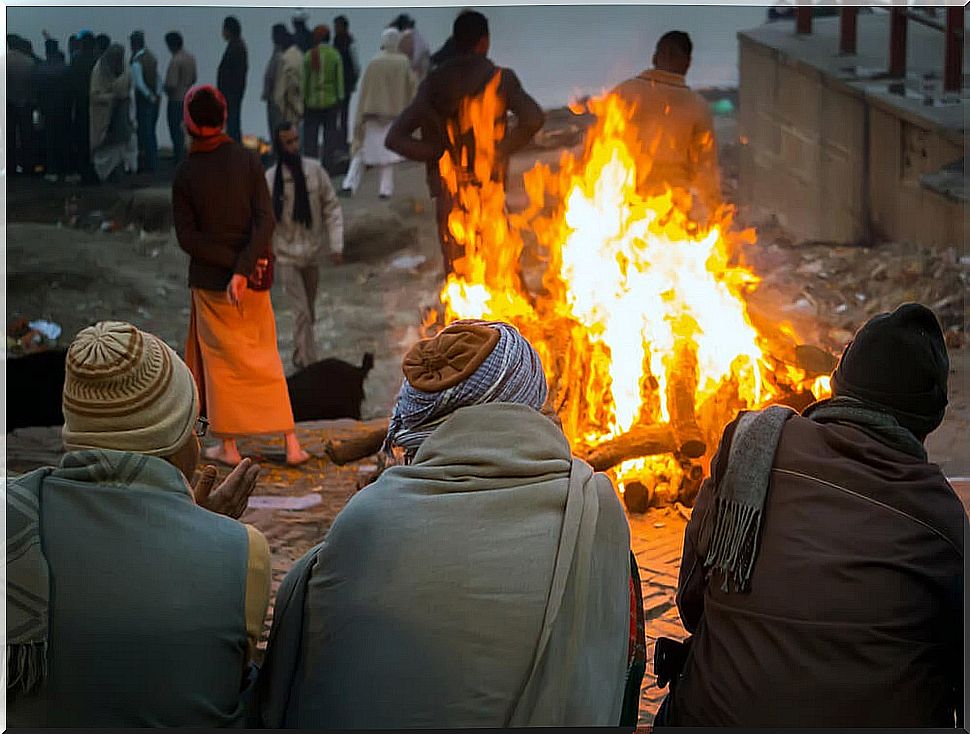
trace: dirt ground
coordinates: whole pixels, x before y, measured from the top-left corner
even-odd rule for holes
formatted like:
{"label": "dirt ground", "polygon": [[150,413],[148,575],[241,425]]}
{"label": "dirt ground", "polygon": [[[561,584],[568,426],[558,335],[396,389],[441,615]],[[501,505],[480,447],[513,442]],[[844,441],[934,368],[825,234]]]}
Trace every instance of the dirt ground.
{"label": "dirt ground", "polygon": [[[166,201],[168,168],[153,178],[128,178],[122,186],[88,189],[30,179],[8,179],[7,315],[52,320],[63,326],[62,345],[86,325],[105,318],[125,319],[160,336],[182,353],[188,320],[187,257],[176,245],[157,204]],[[970,414],[967,349],[961,348],[966,320],[965,294],[969,268],[955,252],[938,253],[898,243],[867,249],[795,244],[770,223],[761,223],[758,244],[743,255],[764,280],[750,300],[753,311],[801,324],[812,342],[835,354],[870,314],[914,298],[935,306],[948,330],[952,361],[950,406],[945,425],[928,440],[930,454],[951,478],[970,477],[970,458],[966,449]],[[434,303],[442,270],[432,211],[421,165],[406,162],[396,169],[396,194],[389,203],[377,199],[376,176],[369,175],[355,198],[342,200],[348,235],[346,265],[322,264],[316,333],[321,354],[359,363],[365,351],[375,354],[375,366],[365,385],[364,419],[386,417],[401,381],[401,356],[418,337],[422,306]],[[299,425],[300,438],[316,458],[298,471],[281,464],[282,445],[278,437],[260,437],[241,442],[241,450],[260,459],[265,470],[257,494],[263,497],[310,498],[315,504],[299,511],[253,506],[243,517],[267,534],[273,555],[273,591],[296,559],[323,538],[334,517],[354,493],[358,479],[374,468],[372,458],[338,468],[323,456],[326,438],[350,436],[362,429],[357,422],[345,420]],[[646,595],[658,610],[648,622],[648,636],[677,636],[678,624],[673,597],[684,519],[669,508],[631,519]],[[6,437],[6,468],[17,472],[56,460],[60,450],[58,429],[24,429]],[[736,191],[738,150],[732,117],[717,119],[727,196]],[[515,177],[538,160],[554,162],[561,151],[532,149],[513,159],[510,206],[524,204],[524,191]],[[280,353],[291,372],[292,319],[284,296],[274,287],[272,297],[276,313]],[[658,689],[644,689],[641,723],[650,723],[661,696]],[[155,231],[125,228],[124,220],[142,210],[155,212],[141,221]],[[955,482],[969,503],[970,484]],[[63,220],[76,215],[81,227],[65,226]]]}

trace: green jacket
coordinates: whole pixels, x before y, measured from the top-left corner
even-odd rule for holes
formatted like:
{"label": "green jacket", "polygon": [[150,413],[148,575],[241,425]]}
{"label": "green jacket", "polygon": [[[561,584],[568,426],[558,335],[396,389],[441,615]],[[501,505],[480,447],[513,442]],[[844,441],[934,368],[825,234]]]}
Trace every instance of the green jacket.
{"label": "green jacket", "polygon": [[[304,58],[302,80],[302,89],[305,108],[324,109],[338,105],[345,97],[343,63],[339,52],[329,45],[322,43],[307,52]],[[313,66],[313,57],[319,54],[320,58],[319,68],[315,70]]]}

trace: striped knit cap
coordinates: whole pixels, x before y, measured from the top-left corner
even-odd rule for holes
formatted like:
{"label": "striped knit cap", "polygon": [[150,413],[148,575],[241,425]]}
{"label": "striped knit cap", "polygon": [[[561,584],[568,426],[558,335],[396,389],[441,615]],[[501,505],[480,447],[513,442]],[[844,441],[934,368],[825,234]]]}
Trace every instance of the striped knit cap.
{"label": "striped knit cap", "polygon": [[388,453],[393,446],[403,447],[409,460],[424,441],[451,413],[460,408],[486,403],[499,402],[525,404],[539,411],[547,397],[547,386],[540,358],[531,345],[514,327],[506,323],[466,320],[452,323],[431,339],[420,341],[404,358],[405,381],[400,389],[383,449]]}
{"label": "striped knit cap", "polygon": [[105,321],[82,330],[68,349],[63,397],[64,428],[62,433],[65,446],[70,450],[97,448],[136,452],[156,456],[169,456],[181,447],[192,433],[199,411],[199,402],[194,380],[188,368],[168,345],[155,336],[124,322]]}

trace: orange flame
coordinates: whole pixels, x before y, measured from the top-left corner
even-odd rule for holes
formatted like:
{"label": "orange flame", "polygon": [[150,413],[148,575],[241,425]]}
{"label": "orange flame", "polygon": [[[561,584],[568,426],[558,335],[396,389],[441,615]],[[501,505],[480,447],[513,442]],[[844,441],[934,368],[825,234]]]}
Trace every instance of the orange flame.
{"label": "orange flame", "polygon": [[[737,409],[762,405],[777,395],[779,383],[808,386],[809,380],[795,368],[779,378],[765,352],[766,342],[749,319],[744,295],[759,282],[756,274],[732,261],[737,244],[754,241],[754,231],[731,231],[731,208],[723,207],[701,226],[689,193],[668,186],[661,195],[649,195],[639,188],[652,161],[628,123],[631,111],[617,96],[609,95],[588,101],[597,120],[587,137],[582,157],[563,153],[556,173],[541,163],[523,176],[530,204],[520,213],[508,215],[495,145],[505,134],[504,109],[497,95],[500,71],[480,96],[464,101],[457,123],[448,128],[451,153],[441,158],[440,174],[457,204],[448,219],[449,231],[465,249],[440,294],[445,323],[462,317],[506,320],[516,325],[542,356],[550,386],[550,398],[572,443],[592,446],[622,434],[637,424],[670,423],[676,393],[690,385],[695,416],[709,435],[708,446],[716,445],[717,434]],[[519,261],[528,237],[545,260],[540,292],[533,296],[523,283]],[[642,473],[650,463],[635,459],[616,470],[619,477]],[[820,379],[811,385],[817,396],[827,389]],[[466,141],[474,137],[473,156]]]}

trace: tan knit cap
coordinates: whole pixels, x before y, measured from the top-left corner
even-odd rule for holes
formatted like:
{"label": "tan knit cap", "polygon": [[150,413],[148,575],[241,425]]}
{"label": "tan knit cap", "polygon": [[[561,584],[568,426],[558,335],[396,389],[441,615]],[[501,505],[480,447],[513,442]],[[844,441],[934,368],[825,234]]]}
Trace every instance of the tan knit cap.
{"label": "tan knit cap", "polygon": [[189,369],[172,349],[160,339],[125,322],[105,321],[80,331],[67,351],[63,404],[65,422],[62,433],[67,449],[100,448],[134,452],[157,456],[169,456],[189,438],[198,416],[199,404],[195,382]]}

